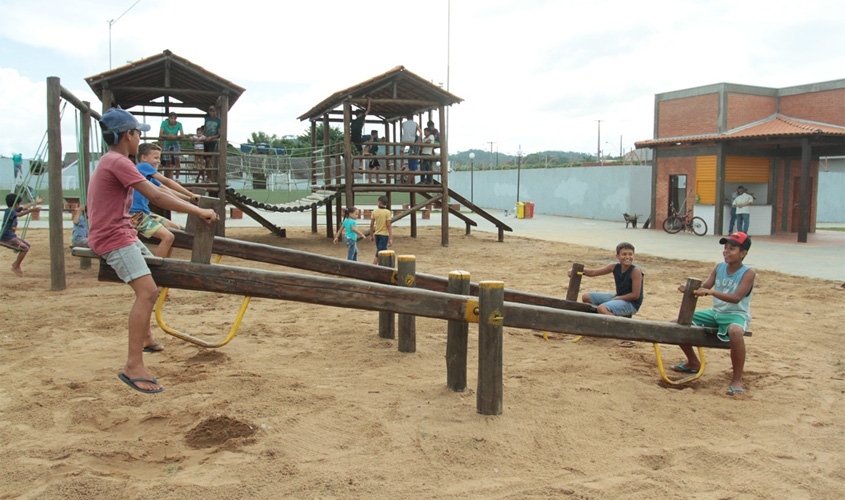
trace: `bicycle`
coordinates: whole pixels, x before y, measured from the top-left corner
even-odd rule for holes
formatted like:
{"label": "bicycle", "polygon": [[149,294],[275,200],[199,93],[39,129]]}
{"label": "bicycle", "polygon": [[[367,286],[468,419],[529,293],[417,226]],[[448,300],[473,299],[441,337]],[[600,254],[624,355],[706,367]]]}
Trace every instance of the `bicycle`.
{"label": "bicycle", "polygon": [[691,232],[699,236],[706,235],[708,228],[706,222],[700,217],[692,217],[689,210],[685,210],[683,214],[680,214],[675,210],[674,205],[670,205],[671,215],[663,221],[663,228],[665,232],[672,234],[678,233],[683,229]]}

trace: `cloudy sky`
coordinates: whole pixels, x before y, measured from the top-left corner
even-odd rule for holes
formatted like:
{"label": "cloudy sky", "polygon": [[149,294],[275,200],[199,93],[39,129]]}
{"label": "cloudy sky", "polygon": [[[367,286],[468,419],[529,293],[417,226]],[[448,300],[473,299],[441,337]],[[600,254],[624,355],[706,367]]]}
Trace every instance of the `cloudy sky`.
{"label": "cloudy sky", "polygon": [[[466,100],[450,110],[450,151],[492,148],[504,153],[568,150],[595,153],[600,119],[602,149],[611,155],[632,148],[633,142],[653,137],[653,94],[722,82],[777,88],[845,78],[845,8],[840,0],[710,0],[690,1],[450,0],[405,1],[401,0],[271,2],[254,0],[186,2],[136,0],[6,0],[0,24],[0,155],[34,155],[46,131],[46,77],[59,76],[63,85],[80,98],[100,105],[83,78],[109,70],[110,64],[115,67],[169,50],[247,89],[230,112],[230,142],[246,142],[255,130],[277,135],[300,134],[308,124],[295,118],[331,94],[401,65]],[[69,107],[62,127],[66,151],[75,150],[73,117]],[[198,125],[183,119],[187,131]]]}

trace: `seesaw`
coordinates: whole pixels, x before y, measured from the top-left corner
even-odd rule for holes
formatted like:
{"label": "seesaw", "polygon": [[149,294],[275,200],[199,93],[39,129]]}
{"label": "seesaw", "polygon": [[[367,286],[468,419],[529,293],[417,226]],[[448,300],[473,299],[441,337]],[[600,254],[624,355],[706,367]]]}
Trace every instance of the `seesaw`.
{"label": "seesaw", "polygon": [[[692,318],[696,308],[697,300],[695,293],[701,286],[702,282],[694,278],[688,278],[685,285],[685,289],[676,324],[684,326],[692,325]],[[652,341],[659,371],[663,380],[672,385],[678,385],[698,379],[704,374],[706,363],[702,344],[690,344],[697,346],[698,353],[701,364],[698,370],[690,375],[677,379],[671,379],[667,376],[662,360],[659,343]],[[570,301],[577,300],[584,269],[584,265],[580,263],[573,263],[570,274],[570,279],[566,299]],[[730,349],[730,344],[719,340],[717,345],[705,346],[725,349]],[[580,335],[571,341],[575,343],[581,340],[585,335]],[[752,331],[746,331],[743,336],[752,336]],[[544,331],[544,338],[547,340]],[[717,332],[713,328],[713,333]]]}

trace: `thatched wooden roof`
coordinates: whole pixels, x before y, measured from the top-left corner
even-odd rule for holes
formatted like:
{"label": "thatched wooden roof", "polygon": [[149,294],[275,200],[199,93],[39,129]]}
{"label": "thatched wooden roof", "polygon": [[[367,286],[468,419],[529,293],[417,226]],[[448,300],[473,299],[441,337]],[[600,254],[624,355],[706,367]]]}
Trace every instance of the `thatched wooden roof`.
{"label": "thatched wooden roof", "polygon": [[441,106],[448,106],[462,102],[463,99],[454,95],[408,70],[403,66],[397,66],[390,71],[333,94],[299,117],[300,120],[319,120],[324,115],[340,108],[345,100],[372,98],[373,101],[370,114],[381,117],[388,122],[397,120],[410,114],[417,114]]}

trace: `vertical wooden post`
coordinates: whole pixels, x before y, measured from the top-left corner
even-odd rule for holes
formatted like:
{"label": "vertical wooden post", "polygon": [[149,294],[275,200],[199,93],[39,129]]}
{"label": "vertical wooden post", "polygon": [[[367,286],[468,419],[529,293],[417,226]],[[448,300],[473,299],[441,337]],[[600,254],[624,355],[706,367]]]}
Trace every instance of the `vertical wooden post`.
{"label": "vertical wooden post", "polygon": [[344,138],[344,142],[343,147],[345,163],[344,168],[344,174],[346,201],[346,207],[354,206],[354,196],[353,192],[354,180],[354,176],[352,172],[354,163],[351,140],[351,106],[349,101],[343,102]]}
{"label": "vertical wooden post", "polygon": [[318,232],[318,209],[316,206],[312,206],[311,211],[311,225],[312,233],[315,234]]}
{"label": "vertical wooden post", "polygon": [[578,295],[580,290],[580,286],[583,274],[584,265],[580,263],[573,263],[571,270],[571,274],[569,284],[567,291],[566,300],[573,301],[578,301]]}
{"label": "vertical wooden post", "polygon": [[702,282],[700,280],[693,278],[687,278],[685,289],[678,317],[678,324],[688,326],[692,324],[692,318],[696,308],[697,300],[695,293],[701,286]]}
{"label": "vertical wooden post", "polygon": [[[209,264],[211,261],[211,257],[213,246],[213,241],[216,231],[217,221],[207,224],[194,215],[188,215],[196,219],[194,225],[194,233],[191,262]],[[219,213],[224,202],[218,198],[206,197],[202,197],[199,204],[200,208],[210,208]]]}
{"label": "vertical wooden post", "polygon": [[[395,315],[393,312],[379,311],[379,338],[392,339],[396,338],[395,329]],[[378,265],[395,269],[396,261],[395,251],[391,250],[381,250],[378,255]]]}
{"label": "vertical wooden post", "polygon": [[[77,161],[80,161],[84,168],[79,169],[81,177],[79,180],[80,184],[80,208],[87,205],[87,190],[90,172],[91,159],[90,150],[90,143],[91,113],[90,102],[83,101],[84,107],[81,111],[81,117],[80,130],[81,136],[80,141],[82,145],[81,158]],[[83,256],[80,260],[80,269],[91,269],[91,258]]]}
{"label": "vertical wooden post", "polygon": [[[398,350],[401,352],[412,353],[416,351],[416,343],[415,316],[407,314],[398,314]],[[398,271],[397,280],[399,286],[408,287],[415,287],[415,256],[411,255],[403,255],[398,257]]]}
{"label": "vertical wooden post", "polygon": [[[417,223],[416,212],[412,212],[410,215],[410,235],[413,239],[417,237]],[[416,194],[413,192],[409,192],[409,202],[411,207],[416,206]]]}
{"label": "vertical wooden post", "polygon": [[328,200],[325,205],[326,212],[326,216],[327,238],[333,238],[334,234],[333,218],[332,211],[333,204],[333,200]]}
{"label": "vertical wooden post", "polygon": [[504,283],[500,281],[484,281],[479,283],[479,347],[477,397],[477,412],[484,415],[498,415],[502,413],[503,407],[503,321],[504,299]]}
{"label": "vertical wooden post", "polygon": [[439,120],[441,131],[441,145],[440,152],[441,170],[442,200],[443,209],[441,215],[441,244],[445,247],[449,247],[449,215],[448,206],[450,201],[449,192],[448,165],[448,133],[444,106],[439,105]]}
{"label": "vertical wooden post", "polygon": [[216,174],[216,180],[218,184],[217,198],[222,202],[214,207],[220,217],[220,221],[216,223],[215,234],[221,236],[225,236],[225,205],[227,182],[226,172],[228,148],[228,133],[229,129],[228,124],[229,96],[224,94],[218,97],[216,107],[218,116],[221,120],[217,150],[216,165],[214,162],[214,156],[212,156],[212,164],[217,167],[211,169],[212,176]]}
{"label": "vertical wooden post", "polygon": [[48,158],[49,202],[49,233],[50,249],[51,289],[55,291],[66,289],[63,231],[62,222],[63,218],[62,207],[63,203],[62,182],[62,152],[60,106],[61,86],[59,77],[47,77],[47,112]]}
{"label": "vertical wooden post", "polygon": [[[447,385],[450,390],[457,392],[462,392],[466,389],[467,369],[468,331],[469,324],[466,322],[449,320],[447,328],[447,343],[446,352],[447,374]],[[447,293],[470,295],[470,272],[457,270],[449,273]]]}

